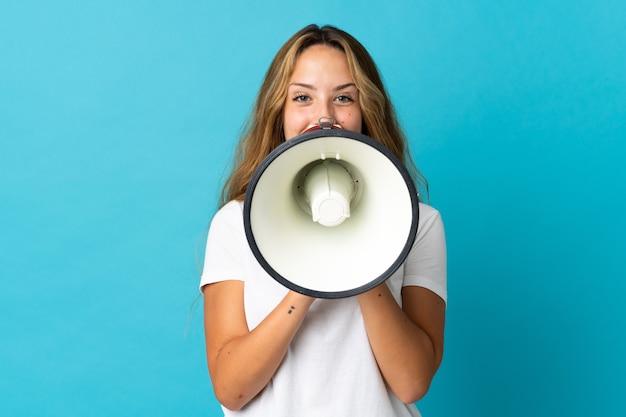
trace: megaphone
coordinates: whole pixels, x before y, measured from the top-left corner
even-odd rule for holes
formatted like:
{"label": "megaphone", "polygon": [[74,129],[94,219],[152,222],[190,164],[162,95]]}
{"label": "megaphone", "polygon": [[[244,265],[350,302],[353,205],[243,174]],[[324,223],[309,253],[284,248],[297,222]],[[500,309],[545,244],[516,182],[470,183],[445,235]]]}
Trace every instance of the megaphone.
{"label": "megaphone", "polygon": [[385,146],[364,134],[338,129],[325,128],[306,132],[281,144],[268,155],[253,174],[244,199],[244,227],[248,244],[258,262],[270,276],[287,288],[317,298],[342,298],[357,295],[378,285],[393,275],[405,260],[416,238],[419,215],[418,195],[410,175],[403,163]]}

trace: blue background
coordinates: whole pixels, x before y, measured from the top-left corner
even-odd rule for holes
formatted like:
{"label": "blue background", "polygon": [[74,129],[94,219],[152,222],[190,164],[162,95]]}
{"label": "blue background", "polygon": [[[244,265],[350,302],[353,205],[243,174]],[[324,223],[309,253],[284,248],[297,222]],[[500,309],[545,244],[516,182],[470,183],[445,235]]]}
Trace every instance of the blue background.
{"label": "blue background", "polygon": [[287,37],[308,23],[334,24],[354,34],[370,51],[380,67],[411,142],[416,161],[431,183],[431,203],[443,213],[449,244],[449,302],[445,359],[429,393],[419,404],[424,416],[613,416],[625,414],[625,243],[626,5],[623,1],[370,1],[264,2],[1,0],[0,9],[0,409],[11,416],[218,416],[219,408],[213,397],[205,365],[201,308],[197,287],[204,231],[216,207],[218,188],[235,142],[271,58]]}

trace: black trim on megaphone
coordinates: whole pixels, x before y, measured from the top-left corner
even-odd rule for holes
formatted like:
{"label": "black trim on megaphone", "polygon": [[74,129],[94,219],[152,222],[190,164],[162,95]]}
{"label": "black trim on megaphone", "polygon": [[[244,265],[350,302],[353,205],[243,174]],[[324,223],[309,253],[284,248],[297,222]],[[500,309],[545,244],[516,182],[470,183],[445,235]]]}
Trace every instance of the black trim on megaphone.
{"label": "black trim on megaphone", "polygon": [[[409,172],[402,162],[385,146],[370,137],[360,133],[339,129],[319,129],[307,132],[284,142],[271,152],[262,162],[253,175],[246,191],[244,202],[243,220],[246,237],[251,250],[258,262],[269,275],[284,286],[297,292],[313,297],[330,299],[343,298],[357,295],[371,289],[385,281],[394,274],[406,259],[416,239],[419,219],[419,200],[417,190]],[[261,178],[269,166],[282,154],[288,150],[305,142],[328,137],[358,141],[374,148],[388,159],[393,164],[404,180],[411,200],[412,218],[407,240],[397,258],[381,275],[358,287],[342,291],[329,292],[317,290],[313,288],[305,288],[293,282],[276,271],[265,258],[261,252],[255,238],[250,216],[253,197],[257,186]]]}

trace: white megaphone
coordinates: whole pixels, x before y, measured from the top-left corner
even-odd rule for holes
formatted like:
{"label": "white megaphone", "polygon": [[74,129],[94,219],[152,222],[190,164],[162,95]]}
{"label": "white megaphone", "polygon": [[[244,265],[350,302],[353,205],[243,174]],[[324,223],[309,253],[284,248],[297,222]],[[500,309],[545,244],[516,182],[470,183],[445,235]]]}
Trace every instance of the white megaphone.
{"label": "white megaphone", "polygon": [[345,130],[327,128],[311,131],[284,142],[268,155],[254,173],[245,195],[244,206],[244,228],[249,245],[255,257],[268,274],[287,288],[316,298],[340,298],[356,295],[368,290],[383,282],[395,272],[406,258],[415,240],[419,214],[418,195],[410,175],[402,162],[382,144],[365,135]]}

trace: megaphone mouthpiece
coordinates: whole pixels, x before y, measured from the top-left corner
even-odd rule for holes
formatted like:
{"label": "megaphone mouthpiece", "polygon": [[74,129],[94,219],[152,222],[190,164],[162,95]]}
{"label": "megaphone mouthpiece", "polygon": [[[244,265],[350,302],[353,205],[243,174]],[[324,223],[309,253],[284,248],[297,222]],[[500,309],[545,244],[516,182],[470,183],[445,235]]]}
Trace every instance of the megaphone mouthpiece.
{"label": "megaphone mouthpiece", "polygon": [[348,171],[340,165],[327,160],[316,165],[305,175],[304,188],[304,193],[311,209],[312,220],[324,226],[331,227],[336,226],[344,222],[350,215],[350,206],[352,198],[354,194],[354,180]]}

